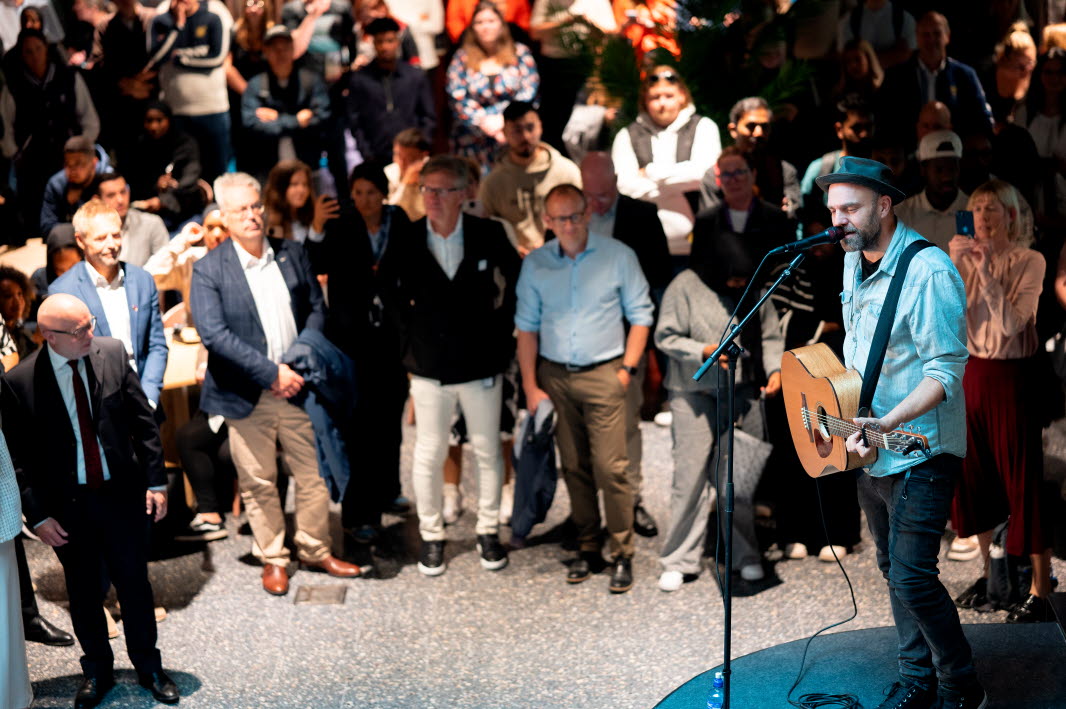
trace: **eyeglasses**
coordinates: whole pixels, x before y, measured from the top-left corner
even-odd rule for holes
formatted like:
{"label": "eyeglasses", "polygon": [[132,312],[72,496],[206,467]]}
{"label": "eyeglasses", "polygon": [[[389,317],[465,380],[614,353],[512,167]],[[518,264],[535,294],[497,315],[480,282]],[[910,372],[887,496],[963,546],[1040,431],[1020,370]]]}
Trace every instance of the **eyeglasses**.
{"label": "eyeglasses", "polygon": [[750,173],[750,169],[744,168],[730,171],[722,171],[719,173],[719,177],[724,180],[729,179],[738,179],[747,175]]}
{"label": "eyeglasses", "polygon": [[264,0],[246,0],[245,4],[246,8],[253,9],[262,9],[265,5]]}
{"label": "eyeglasses", "polygon": [[668,82],[674,84],[680,83],[680,77],[674,71],[662,71],[656,73],[650,74],[646,77],[645,82],[650,85],[660,82]]}
{"label": "eyeglasses", "polygon": [[446,188],[436,188],[425,185],[420,185],[419,190],[424,195],[430,195],[436,197],[441,198],[450,193],[463,192],[465,188],[456,187]]}
{"label": "eyeglasses", "polygon": [[260,202],[256,202],[239,208],[229,209],[225,210],[226,213],[243,217],[253,214],[261,214],[265,206]]}
{"label": "eyeglasses", "polygon": [[75,339],[80,339],[90,332],[94,330],[97,320],[96,316],[91,316],[89,322],[83,326],[71,331],[64,331],[51,329],[49,328],[50,331],[56,334],[63,334],[71,337]]}
{"label": "eyeglasses", "polygon": [[565,224],[578,225],[584,217],[584,212],[580,212],[568,215],[560,215],[558,216],[546,215],[547,219],[560,225]]}

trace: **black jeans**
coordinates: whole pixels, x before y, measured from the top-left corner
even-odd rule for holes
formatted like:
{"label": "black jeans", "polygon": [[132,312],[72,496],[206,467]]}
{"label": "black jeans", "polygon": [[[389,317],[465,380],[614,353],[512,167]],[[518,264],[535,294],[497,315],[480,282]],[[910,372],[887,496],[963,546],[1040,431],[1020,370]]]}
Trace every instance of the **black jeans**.
{"label": "black jeans", "polygon": [[899,672],[903,680],[931,689],[939,683],[941,693],[960,690],[977,682],[971,648],[962,631],[957,611],[951,598],[939,579],[937,565],[941,539],[948,517],[957,479],[961,470],[961,458],[949,455],[939,455],[918,464],[904,473],[877,478],[860,473],[858,484],[858,496],[876,546],[878,565],[886,579],[899,642]]}

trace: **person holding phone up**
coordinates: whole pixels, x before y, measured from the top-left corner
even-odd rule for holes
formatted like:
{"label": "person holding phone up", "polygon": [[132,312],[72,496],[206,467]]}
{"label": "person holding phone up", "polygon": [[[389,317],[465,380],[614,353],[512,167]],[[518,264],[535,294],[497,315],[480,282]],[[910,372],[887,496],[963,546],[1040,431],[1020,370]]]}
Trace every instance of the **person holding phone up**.
{"label": "person holding phone up", "polygon": [[989,548],[995,527],[1009,518],[1006,549],[1009,555],[1030,556],[1033,567],[1031,588],[1026,599],[1011,610],[1006,622],[1039,622],[1049,618],[1050,569],[1049,518],[1041,506],[1040,490],[1043,478],[1041,424],[1031,404],[1035,387],[1039,386],[1032,361],[1039,345],[1036,327],[1037,307],[1046,268],[1043,255],[1027,247],[1033,235],[1019,226],[1020,197],[1014,186],[994,178],[975,190],[968,203],[973,215],[974,235],[956,234],[949,244],[949,255],[962,276],[967,296],[967,341],[970,354],[963,381],[966,409],[967,451],[952,507],[952,525],[961,538],[976,534],[985,563],[985,574],[955,600],[960,607],[992,611],[987,594]]}

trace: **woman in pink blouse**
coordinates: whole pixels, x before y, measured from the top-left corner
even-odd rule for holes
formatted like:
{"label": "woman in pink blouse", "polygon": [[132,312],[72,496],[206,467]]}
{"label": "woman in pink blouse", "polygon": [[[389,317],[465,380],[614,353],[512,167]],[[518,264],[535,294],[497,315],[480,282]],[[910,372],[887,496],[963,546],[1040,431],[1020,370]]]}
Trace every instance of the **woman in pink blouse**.
{"label": "woman in pink blouse", "polygon": [[1034,568],[1028,597],[1012,609],[1007,622],[1040,622],[1049,615],[1050,571],[1049,518],[1041,508],[1043,469],[1041,426],[1032,406],[1032,359],[1037,350],[1036,311],[1045,273],[1045,259],[1027,246],[1032,235],[1019,226],[1019,195],[1013,186],[998,180],[991,180],[975,190],[968,201],[975,221],[976,238],[956,235],[949,244],[949,252],[964,281],[967,297],[967,337],[970,356],[963,380],[967,415],[967,453],[952,509],[952,523],[961,538],[977,534],[985,564],[985,575],[955,600],[958,606],[991,611],[986,593],[990,543],[995,527],[1009,518],[1006,552],[1015,556],[1030,556]]}
{"label": "woman in pink blouse", "polygon": [[503,111],[511,101],[532,101],[539,89],[539,76],[533,56],[525,45],[514,42],[498,6],[489,0],[482,0],[475,9],[471,23],[447,70],[447,93],[454,115],[452,135],[453,152],[463,157],[475,159],[486,173],[490,168],[500,147],[505,141],[503,130]]}

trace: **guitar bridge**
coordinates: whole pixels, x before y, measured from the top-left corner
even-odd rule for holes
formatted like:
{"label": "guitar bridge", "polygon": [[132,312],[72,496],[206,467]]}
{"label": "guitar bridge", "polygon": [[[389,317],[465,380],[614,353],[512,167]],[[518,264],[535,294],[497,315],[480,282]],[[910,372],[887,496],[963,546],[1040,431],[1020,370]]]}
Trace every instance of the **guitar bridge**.
{"label": "guitar bridge", "polygon": [[810,413],[807,404],[806,396],[805,392],[801,392],[801,409],[804,425],[809,435],[809,439],[811,443],[815,442],[814,434],[810,419]]}

